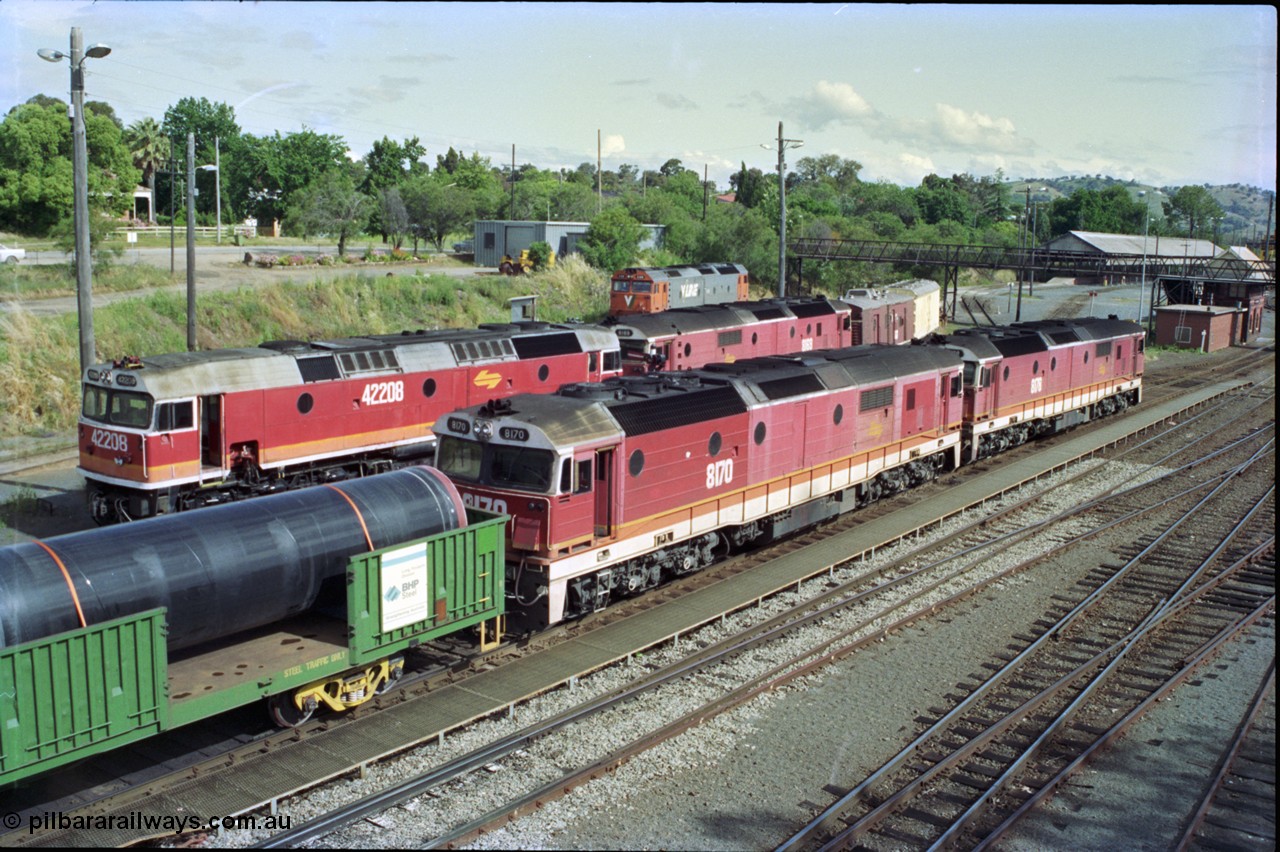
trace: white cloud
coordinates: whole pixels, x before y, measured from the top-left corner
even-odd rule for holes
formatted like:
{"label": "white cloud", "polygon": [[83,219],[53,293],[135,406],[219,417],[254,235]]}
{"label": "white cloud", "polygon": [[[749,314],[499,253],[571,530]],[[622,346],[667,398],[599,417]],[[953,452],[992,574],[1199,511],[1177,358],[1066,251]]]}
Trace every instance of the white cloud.
{"label": "white cloud", "polygon": [[927,175],[936,172],[936,168],[931,158],[904,152],[898,155],[897,161],[897,178],[902,181],[905,177],[904,183],[911,185],[918,183]]}
{"label": "white cloud", "polygon": [[620,156],[625,153],[626,149],[624,137],[619,134],[608,134],[602,136],[601,145],[601,157],[607,157]]}
{"label": "white cloud", "polygon": [[967,148],[1001,151],[1016,151],[1026,148],[1026,142],[1019,137],[1012,121],[1007,118],[994,118],[979,112],[969,112],[940,102],[936,107],[940,135],[948,142]]}
{"label": "white cloud", "polygon": [[874,111],[868,102],[847,83],[834,83],[823,80],[818,82],[811,92],[794,101],[792,107],[798,114],[801,121],[807,128],[818,129],[832,123],[846,123],[872,116]]}

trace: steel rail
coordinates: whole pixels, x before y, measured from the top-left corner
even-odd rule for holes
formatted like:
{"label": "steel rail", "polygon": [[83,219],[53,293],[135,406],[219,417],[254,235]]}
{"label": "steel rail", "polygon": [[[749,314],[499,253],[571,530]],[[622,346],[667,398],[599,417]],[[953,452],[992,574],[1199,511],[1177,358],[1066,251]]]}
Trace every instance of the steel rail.
{"label": "steel rail", "polygon": [[[980,812],[980,808],[992,797],[999,794],[1013,776],[1031,759],[1052,733],[1065,724],[1087,696],[1137,643],[1223,583],[1226,579],[1244,571],[1251,563],[1253,556],[1266,547],[1275,547],[1273,536],[1268,544],[1255,550],[1251,555],[1234,563],[1223,575],[1208,581],[1188,594],[1175,606],[1169,597],[1153,608],[1138,626],[1016,708],[1012,709],[985,731],[908,783],[896,793],[820,847],[823,851],[838,848],[870,831],[875,823],[887,816],[924,785],[992,741],[1007,729],[1014,727],[1073,682],[1114,654],[1116,658],[1093,677],[1082,691],[1013,763],[956,821],[946,833],[931,845],[930,849],[941,849],[970,821]],[[967,700],[966,704],[976,703],[980,694],[990,692],[985,685]],[[931,733],[941,733],[945,728],[945,719],[931,728]],[[1194,655],[1202,658],[1207,647],[1216,646],[1216,637]],[[1015,658],[999,675],[1019,666],[1021,661]]]}
{"label": "steel rail", "polygon": [[[1007,678],[1045,644],[1055,639],[1064,629],[1077,620],[1139,563],[1140,557],[1153,550],[1157,542],[1153,542],[1123,566],[1111,577],[1064,615],[1002,669],[991,676],[983,685],[911,742],[893,758],[836,801],[780,846],[778,850],[792,849],[811,840],[851,805],[858,801],[877,783],[899,768],[930,739],[966,712],[988,692]],[[1229,471],[1211,491],[1175,522],[1176,526],[1218,494],[1235,478]],[[1204,484],[1183,491],[1170,500],[1199,490]],[[1091,530],[1065,543],[1073,543],[1095,533]],[[1166,505],[1169,500],[1162,500],[1147,510]],[[1064,515],[1076,514],[1078,510],[1068,510]],[[1127,490],[1112,498],[1126,496]],[[1167,532],[1157,540],[1167,537]]]}
{"label": "steel rail", "polygon": [[1041,802],[1065,780],[1089,759],[1095,751],[1108,744],[1134,721],[1146,712],[1157,701],[1188,677],[1203,663],[1218,653],[1225,644],[1274,611],[1276,600],[1274,593],[1247,616],[1221,632],[1197,655],[1183,666],[1175,676],[1167,680],[1163,688],[1154,692],[1110,728],[1087,749],[1024,803],[974,847],[974,852],[981,852],[1006,832],[1033,807]]}
{"label": "steel rail", "polygon": [[[635,697],[643,692],[771,640],[781,634],[855,604],[874,593],[880,593],[914,578],[925,570],[955,559],[954,555],[895,579],[796,618],[794,612],[814,607],[811,601],[714,645],[683,661],[646,677],[632,685],[585,703],[548,720],[515,733],[437,768],[268,839],[260,845],[266,849],[306,842],[333,832],[350,823],[391,807],[489,763],[546,734]],[[980,559],[875,615],[852,630],[863,630],[914,600],[953,580],[980,563]],[[962,596],[970,595],[1023,566],[1016,567],[943,602],[907,615],[875,634],[877,638]],[[804,654],[807,658],[840,640],[843,634]],[[1062,514],[1067,515],[1086,511],[1092,504],[1086,504]],[[989,517],[970,524],[967,530],[990,522]],[[864,575],[848,582],[844,586],[865,583]],[[837,589],[820,596],[825,599],[842,593]],[[1163,479],[1180,472],[1180,468],[1161,475]],[[969,550],[993,546],[988,543]],[[1205,459],[1218,455],[1217,450]]]}
{"label": "steel rail", "polygon": [[1273,657],[1266,676],[1245,713],[1228,748],[1220,760],[1218,770],[1208,787],[1200,804],[1175,848],[1176,852],[1182,852],[1190,847],[1216,799],[1219,792],[1223,788],[1248,733],[1266,702],[1269,693],[1275,686],[1275,661]]}

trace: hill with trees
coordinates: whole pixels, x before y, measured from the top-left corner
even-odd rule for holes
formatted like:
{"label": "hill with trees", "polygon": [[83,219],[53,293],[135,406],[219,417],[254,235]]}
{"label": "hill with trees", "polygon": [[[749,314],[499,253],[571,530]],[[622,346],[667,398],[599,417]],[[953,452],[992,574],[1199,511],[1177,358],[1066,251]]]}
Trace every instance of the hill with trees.
{"label": "hill with trees", "polygon": [[[541,219],[592,223],[584,254],[603,268],[637,261],[638,222],[665,225],[665,244],[642,259],[656,265],[728,260],[744,264],[758,282],[776,276],[780,199],[777,174],[743,163],[725,187],[717,187],[674,157],[652,171],[626,162],[600,172],[586,161],[573,169],[498,165],[477,153],[428,151],[418,138],[382,138],[357,157],[341,137],[308,129],[259,137],[240,130],[232,107],[202,98],[183,98],[158,119],[146,118],[125,128],[107,103],[86,104],[90,204],[100,216],[117,224],[128,221],[133,187],[141,182],[153,187],[159,224],[186,223],[181,201],[171,210],[169,198],[184,199],[186,134],[194,134],[196,165],[214,163],[216,145],[222,174],[196,170],[198,224],[213,225],[219,188],[225,221],[281,220],[287,234],[331,236],[343,251],[352,238],[370,234],[394,247],[428,242],[440,250],[451,237],[469,235],[475,219]],[[1275,192],[1240,186],[1150,187],[1101,175],[1012,180],[1003,175],[929,174],[914,188],[864,179],[860,162],[833,154],[799,157],[786,177],[788,236],[1016,246],[1028,238],[1040,242],[1070,230],[1193,235],[1229,243],[1258,243]],[[11,109],[0,122],[0,231],[38,237],[71,229],[71,133],[63,101],[40,94]],[[806,285],[829,293],[878,283],[898,273],[884,268],[815,263],[805,265]],[[728,190],[734,194],[731,204],[716,199]]]}

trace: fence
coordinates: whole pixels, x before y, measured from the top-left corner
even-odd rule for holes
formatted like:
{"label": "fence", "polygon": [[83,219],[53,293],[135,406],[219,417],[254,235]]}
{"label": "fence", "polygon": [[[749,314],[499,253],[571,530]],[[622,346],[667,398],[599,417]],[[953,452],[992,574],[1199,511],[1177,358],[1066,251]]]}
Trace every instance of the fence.
{"label": "fence", "polygon": [[[156,236],[169,236],[171,229],[165,226],[145,226],[143,227],[132,227],[116,228],[117,233],[122,234],[132,233]],[[239,224],[234,226],[224,225],[222,231],[224,237],[231,238],[236,235],[252,238],[257,236],[257,226]],[[217,238],[217,226],[194,226],[192,229],[198,238]],[[187,227],[184,225],[173,228],[173,232],[179,235],[185,235]]]}

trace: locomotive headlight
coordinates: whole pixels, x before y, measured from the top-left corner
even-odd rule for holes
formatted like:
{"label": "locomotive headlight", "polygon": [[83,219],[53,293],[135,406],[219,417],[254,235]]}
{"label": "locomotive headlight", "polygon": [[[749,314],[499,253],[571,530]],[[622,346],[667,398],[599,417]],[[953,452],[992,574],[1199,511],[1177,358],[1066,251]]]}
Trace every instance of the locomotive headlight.
{"label": "locomotive headlight", "polygon": [[474,424],[474,433],[478,439],[486,441],[492,439],[493,430],[493,426],[492,422],[483,420],[476,420]]}

